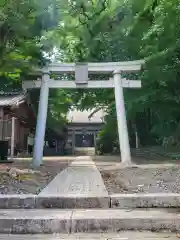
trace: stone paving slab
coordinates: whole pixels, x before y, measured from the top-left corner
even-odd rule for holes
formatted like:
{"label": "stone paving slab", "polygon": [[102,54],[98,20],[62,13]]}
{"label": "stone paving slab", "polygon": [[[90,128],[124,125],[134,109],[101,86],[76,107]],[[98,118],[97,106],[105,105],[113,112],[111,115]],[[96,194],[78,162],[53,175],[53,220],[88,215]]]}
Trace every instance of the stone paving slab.
{"label": "stone paving slab", "polygon": [[[75,161],[72,162],[70,166],[60,173],[48,184],[46,188],[45,188],[40,192],[39,196],[42,196],[46,194],[53,195],[58,195],[58,194],[66,196],[66,195],[73,194],[78,197],[82,195],[88,197],[93,196],[104,197],[108,198],[108,193],[105,186],[102,178],[100,173],[95,164],[92,160],[91,157],[84,156],[82,157],[77,157]],[[108,205],[108,200],[107,202],[107,207]]]}
{"label": "stone paving slab", "polygon": [[167,239],[172,240],[177,240],[176,234],[172,233],[162,233],[142,232],[123,232],[116,234],[110,233],[102,234],[104,233],[97,234],[89,233],[91,234],[85,233],[87,234],[56,234],[50,235],[46,234],[42,235],[0,235],[0,240],[30,240],[33,238],[32,237],[37,240],[58,240],[62,239],[67,240],[146,240],[144,239],[151,240],[163,240]]}

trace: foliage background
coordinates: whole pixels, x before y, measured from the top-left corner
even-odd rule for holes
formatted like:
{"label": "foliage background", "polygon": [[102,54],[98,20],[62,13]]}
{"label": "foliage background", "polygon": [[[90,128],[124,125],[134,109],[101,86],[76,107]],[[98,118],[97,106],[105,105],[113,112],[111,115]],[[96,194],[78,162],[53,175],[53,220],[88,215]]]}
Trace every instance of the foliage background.
{"label": "foliage background", "polygon": [[[141,73],[136,76],[127,76],[141,79],[143,87],[138,90],[124,90],[131,146],[135,145],[135,134],[142,146],[158,144],[163,145],[179,145],[180,125],[180,113],[179,109],[180,99],[180,84],[179,80],[180,72],[180,0],[91,0],[87,1],[79,0],[47,0],[43,1],[29,0],[2,0],[0,4],[0,57],[0,73],[5,82],[1,81],[3,89],[5,85],[21,81],[27,75],[34,65],[46,64],[52,58],[63,62],[82,61],[103,62],[145,59],[146,63]],[[73,91],[58,90],[50,92],[50,100],[48,118],[48,123],[62,125],[66,123],[65,115],[71,106],[75,105],[80,109],[92,109],[95,103],[98,107],[107,107],[107,112],[104,129],[100,134],[100,144],[103,152],[107,147],[107,139],[111,139],[112,145],[107,149],[112,152],[117,146],[117,132],[116,121],[114,95],[113,90],[106,90],[102,89],[94,91],[79,90]]]}

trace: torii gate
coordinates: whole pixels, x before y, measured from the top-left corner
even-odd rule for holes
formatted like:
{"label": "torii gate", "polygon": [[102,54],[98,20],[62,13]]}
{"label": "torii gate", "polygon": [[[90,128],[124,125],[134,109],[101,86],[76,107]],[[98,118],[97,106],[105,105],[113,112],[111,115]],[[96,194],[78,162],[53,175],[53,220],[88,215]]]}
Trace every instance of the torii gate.
{"label": "torii gate", "polygon": [[[52,64],[42,69],[38,69],[37,72],[41,74],[41,81],[37,80],[33,81],[23,81],[23,88],[26,89],[40,88],[40,93],[39,106],[36,129],[34,150],[33,161],[34,166],[40,166],[42,161],[43,155],[44,141],[46,125],[47,114],[48,104],[49,88],[62,88],[67,89],[82,88],[86,89],[89,88],[114,88],[116,105],[117,118],[119,141],[120,146],[121,158],[122,163],[127,164],[131,163],[131,157],[126,117],[124,101],[123,88],[141,88],[141,80],[128,80],[121,77],[122,72],[132,72],[141,70],[141,67],[144,62],[142,59],[137,61],[118,62],[96,63],[58,63]],[[75,80],[55,80],[50,78],[50,74],[74,73],[75,73]],[[91,74],[103,73],[104,74],[109,74],[111,73],[113,77],[108,80],[88,80],[88,72]]]}

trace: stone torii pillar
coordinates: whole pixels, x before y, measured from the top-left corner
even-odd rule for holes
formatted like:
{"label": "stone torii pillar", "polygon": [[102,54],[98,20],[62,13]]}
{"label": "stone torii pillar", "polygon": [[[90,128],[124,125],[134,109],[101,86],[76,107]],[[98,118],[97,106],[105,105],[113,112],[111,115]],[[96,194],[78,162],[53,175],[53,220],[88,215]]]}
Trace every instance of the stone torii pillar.
{"label": "stone torii pillar", "polygon": [[49,74],[48,72],[44,72],[42,76],[40,92],[39,104],[38,111],[37,122],[36,129],[34,146],[33,161],[33,165],[36,167],[40,166],[42,161],[43,155],[44,143],[46,127],[47,113],[48,105],[49,87],[49,78],[50,80]]}
{"label": "stone torii pillar", "polygon": [[121,157],[121,163],[127,165],[131,163],[131,157],[129,140],[127,124],[125,107],[123,90],[122,83],[121,75],[121,71],[114,71],[114,85],[115,95],[116,111],[117,119],[118,133],[120,149]]}

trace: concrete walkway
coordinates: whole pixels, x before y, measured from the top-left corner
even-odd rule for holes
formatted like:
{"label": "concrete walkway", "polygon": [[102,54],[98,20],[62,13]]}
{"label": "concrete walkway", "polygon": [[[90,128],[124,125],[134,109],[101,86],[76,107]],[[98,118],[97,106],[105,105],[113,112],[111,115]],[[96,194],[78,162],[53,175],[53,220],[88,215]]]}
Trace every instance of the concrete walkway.
{"label": "concrete walkway", "polygon": [[75,161],[72,162],[70,166],[68,166],[65,170],[61,172],[42,190],[39,195],[48,195],[46,194],[53,195],[62,195],[64,196],[75,195],[76,197],[85,196],[89,197],[94,196],[108,197],[108,193],[105,186],[102,178],[100,173],[95,164],[89,156],[83,156],[81,157],[77,157]]}

